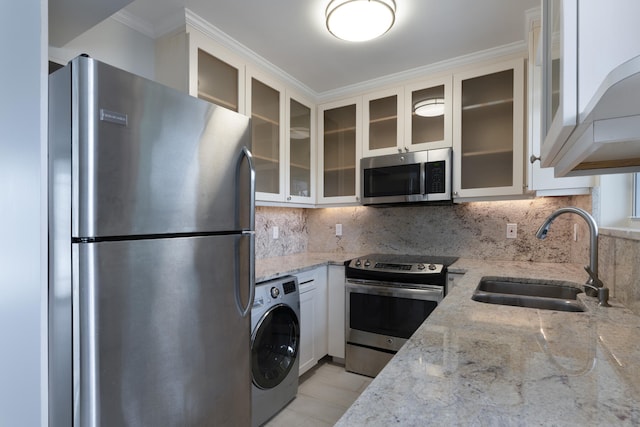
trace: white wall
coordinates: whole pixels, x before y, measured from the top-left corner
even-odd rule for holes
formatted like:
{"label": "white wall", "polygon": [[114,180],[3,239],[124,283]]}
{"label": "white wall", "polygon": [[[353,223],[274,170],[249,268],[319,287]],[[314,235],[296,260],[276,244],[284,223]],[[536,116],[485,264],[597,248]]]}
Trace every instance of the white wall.
{"label": "white wall", "polygon": [[46,331],[46,197],[46,185],[43,180],[44,149],[46,138],[46,118],[47,0],[21,0],[3,3],[0,19],[0,50],[4,59],[0,74],[0,206],[0,426],[29,426],[46,425]]}
{"label": "white wall", "polygon": [[599,177],[599,199],[596,207],[599,211],[599,226],[604,227],[631,227],[630,216],[632,212],[633,190],[633,174],[607,174]]}
{"label": "white wall", "polygon": [[85,53],[94,58],[111,65],[150,79],[154,79],[154,53],[155,43],[153,39],[138,32],[112,18],[109,18],[60,48],[49,46],[49,58],[53,61],[64,65],[69,61],[80,54]]}

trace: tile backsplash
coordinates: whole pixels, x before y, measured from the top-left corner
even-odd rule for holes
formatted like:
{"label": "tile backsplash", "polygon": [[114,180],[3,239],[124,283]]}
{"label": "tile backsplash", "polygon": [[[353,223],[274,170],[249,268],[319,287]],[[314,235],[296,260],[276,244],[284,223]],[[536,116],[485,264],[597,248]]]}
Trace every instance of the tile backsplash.
{"label": "tile backsplash", "polygon": [[[265,258],[299,253],[307,251],[309,236],[307,225],[307,209],[280,208],[268,207],[256,207],[256,258],[260,259]],[[273,228],[278,227],[278,239],[273,239]]]}
{"label": "tile backsplash", "polygon": [[[540,198],[527,200],[465,203],[449,206],[362,207],[303,209],[259,207],[256,212],[256,231],[257,235],[256,254],[258,259],[302,252],[345,252],[420,253],[438,255],[449,255],[483,259],[552,262],[588,262],[588,228],[583,220],[573,215],[561,215],[552,225],[547,239],[542,241],[535,238],[535,232],[546,216],[558,208],[568,206],[578,206],[591,211],[591,196],[572,196]],[[506,239],[506,223],[516,223],[518,227],[517,239]],[[335,236],[335,224],[342,224],[343,236]],[[272,239],[272,229],[276,225],[279,230],[279,239]],[[574,241],[574,224],[577,224],[577,241]]]}
{"label": "tile backsplash", "polygon": [[604,283],[610,290],[612,296],[636,314],[640,315],[640,241],[637,236],[632,238],[628,233],[607,230],[601,233],[599,239],[599,274]]}

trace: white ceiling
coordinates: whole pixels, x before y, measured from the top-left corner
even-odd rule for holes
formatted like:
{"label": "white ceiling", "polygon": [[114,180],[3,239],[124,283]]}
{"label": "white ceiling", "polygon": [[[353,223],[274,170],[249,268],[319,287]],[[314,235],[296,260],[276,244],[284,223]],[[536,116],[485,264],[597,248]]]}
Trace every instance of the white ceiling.
{"label": "white ceiling", "polygon": [[397,14],[395,26],[386,34],[376,40],[360,43],[351,43],[338,40],[325,30],[324,13],[328,0],[136,0],[124,9],[125,13],[141,23],[155,36],[167,31],[177,16],[183,19],[185,7],[318,94],[334,91],[363,82],[423,67],[476,52],[512,44],[524,43],[527,38],[525,11],[540,6],[540,0],[396,0]]}

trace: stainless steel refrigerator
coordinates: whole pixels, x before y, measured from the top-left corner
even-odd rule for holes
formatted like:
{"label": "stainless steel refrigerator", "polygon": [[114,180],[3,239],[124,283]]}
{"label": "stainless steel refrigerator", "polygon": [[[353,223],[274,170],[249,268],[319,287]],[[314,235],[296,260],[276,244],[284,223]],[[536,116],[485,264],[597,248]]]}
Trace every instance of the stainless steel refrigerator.
{"label": "stainless steel refrigerator", "polygon": [[49,113],[49,414],[50,426],[168,426],[251,425],[250,318],[254,288],[254,201],[255,177],[250,152],[250,126],[248,118],[81,55],[50,76]]}

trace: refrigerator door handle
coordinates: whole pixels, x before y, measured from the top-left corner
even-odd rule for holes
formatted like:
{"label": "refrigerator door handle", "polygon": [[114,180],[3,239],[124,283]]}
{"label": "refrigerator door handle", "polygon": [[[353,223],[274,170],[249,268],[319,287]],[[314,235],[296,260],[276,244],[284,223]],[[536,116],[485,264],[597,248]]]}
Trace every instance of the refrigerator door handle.
{"label": "refrigerator door handle", "polygon": [[250,171],[250,191],[251,195],[250,202],[250,229],[253,230],[255,229],[255,197],[256,175],[255,168],[252,155],[249,149],[246,146],[242,147],[242,152],[243,156],[247,159]]}
{"label": "refrigerator door handle", "polygon": [[[249,273],[248,277],[249,297],[246,307],[242,307],[241,290],[243,284],[237,280],[236,299],[240,313],[243,318],[249,315],[253,306],[255,297],[255,233],[252,231],[243,231],[242,235],[249,238],[249,248],[250,253],[249,258]],[[239,265],[239,269],[243,267]]]}
{"label": "refrigerator door handle", "polygon": [[[246,307],[242,307],[241,291],[242,283],[237,282],[236,297],[237,302],[240,313],[243,318],[249,316],[254,303],[255,291],[255,202],[255,185],[256,175],[252,155],[248,148],[245,145],[242,149],[242,154],[247,160],[249,166],[250,184],[250,205],[249,210],[250,230],[242,231],[243,237],[249,237],[249,273],[248,277],[249,295],[248,301]],[[243,196],[239,194],[238,197],[240,200]]]}

